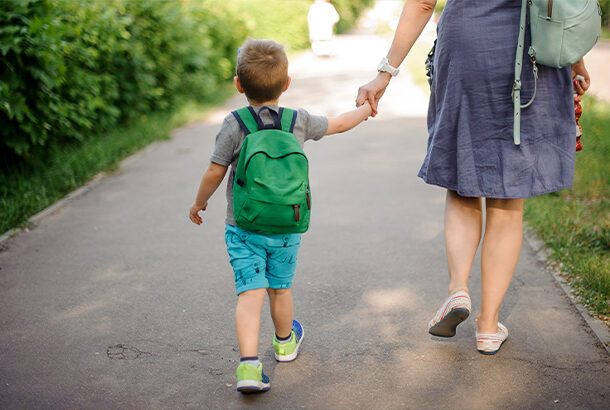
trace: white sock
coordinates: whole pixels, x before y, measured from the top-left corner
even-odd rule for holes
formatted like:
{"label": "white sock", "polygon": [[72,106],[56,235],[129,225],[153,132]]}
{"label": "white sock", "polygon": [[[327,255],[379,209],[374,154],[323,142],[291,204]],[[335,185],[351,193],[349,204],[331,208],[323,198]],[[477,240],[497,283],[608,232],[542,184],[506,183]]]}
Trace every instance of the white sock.
{"label": "white sock", "polygon": [[255,366],[253,367],[258,367],[260,364],[261,363],[258,357],[243,357],[245,358],[240,358],[240,364],[247,364]]}
{"label": "white sock", "polygon": [[276,340],[277,340],[279,344],[284,344],[290,342],[292,339],[292,332],[291,332],[289,337],[288,338],[283,340],[278,337],[276,333]]}

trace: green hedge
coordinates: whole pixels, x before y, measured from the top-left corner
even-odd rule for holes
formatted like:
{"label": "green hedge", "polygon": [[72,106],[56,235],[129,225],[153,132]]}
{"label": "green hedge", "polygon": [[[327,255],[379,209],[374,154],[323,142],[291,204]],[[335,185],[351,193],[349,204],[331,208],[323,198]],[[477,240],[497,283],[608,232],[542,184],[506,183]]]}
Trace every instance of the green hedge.
{"label": "green hedge", "polygon": [[610,30],[610,0],[599,0],[599,3],[602,9],[602,25],[608,30]]}
{"label": "green hedge", "polygon": [[231,0],[226,4],[234,13],[238,13],[244,20],[248,35],[255,38],[271,39],[280,42],[288,49],[296,50],[303,49],[309,46],[307,20],[307,14],[311,1],[307,0]]}
{"label": "green hedge", "polygon": [[[214,94],[218,85],[233,75],[236,50],[247,34],[254,37],[273,38],[287,45],[289,49],[308,48],[307,12],[311,2],[307,0],[233,0],[226,2],[207,0],[1,0],[0,5],[0,86],[0,161],[4,164],[19,162],[31,157],[43,157],[50,144],[69,144],[100,135],[117,125],[151,112],[168,110],[184,99],[205,100]],[[357,16],[375,0],[334,0],[341,18],[338,28],[344,30],[354,25]]]}
{"label": "green hedge", "polygon": [[356,21],[365,9],[374,5],[375,0],[332,0],[331,2],[335,7],[340,16],[340,20],[337,24],[336,29],[337,33],[343,33],[354,27]]}
{"label": "green hedge", "polygon": [[[289,49],[297,50],[309,47],[307,15],[312,2],[311,0],[232,0],[228,6],[244,18],[249,35],[256,38],[272,39],[282,43]],[[354,27],[357,19],[366,8],[374,4],[376,0],[330,0],[341,17],[335,28],[337,33],[343,33]]]}
{"label": "green hedge", "polygon": [[184,98],[204,99],[212,95],[219,83],[232,76],[234,55],[246,34],[245,27],[238,17],[212,0],[192,2],[177,0],[2,0],[0,4],[0,126],[2,132],[0,159],[4,163],[14,162],[17,157],[39,156],[48,143],[68,143],[101,134],[119,123],[156,110],[166,110]]}
{"label": "green hedge", "polygon": [[443,10],[446,4],[446,0],[438,0],[435,6],[435,12],[439,14],[442,13]]}

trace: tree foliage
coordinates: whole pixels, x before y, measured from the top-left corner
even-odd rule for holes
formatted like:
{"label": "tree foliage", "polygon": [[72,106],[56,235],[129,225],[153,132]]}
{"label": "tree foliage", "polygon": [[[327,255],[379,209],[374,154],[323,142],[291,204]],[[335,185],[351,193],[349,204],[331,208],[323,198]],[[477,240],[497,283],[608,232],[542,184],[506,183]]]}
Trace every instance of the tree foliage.
{"label": "tree foliage", "polygon": [[177,0],[107,0],[103,1],[71,0],[5,0],[0,3],[0,126],[2,133],[0,158],[6,161],[16,156],[26,156],[42,148],[50,141],[61,143],[80,140],[109,129],[118,123],[154,110],[166,110],[182,98],[204,99],[214,93],[217,84],[233,75],[233,56],[247,33],[240,18],[210,0],[189,3]]}
{"label": "tree foliage", "polygon": [[[33,157],[41,157],[51,144],[70,144],[100,135],[117,125],[154,111],[166,111],[185,99],[205,100],[216,92],[218,85],[233,76],[236,51],[247,35],[275,39],[294,49],[308,47],[307,11],[311,2],[307,0],[232,0],[228,2],[209,0],[1,0],[0,8],[0,166]],[[375,0],[333,0],[341,16],[340,29],[351,27],[362,10]]]}
{"label": "tree foliage", "polygon": [[342,33],[352,28],[355,24],[358,18],[365,9],[374,5],[375,0],[331,0],[331,2],[335,7],[340,16],[340,20],[337,24],[337,32]]}
{"label": "tree foliage", "polygon": [[599,3],[602,9],[602,23],[607,30],[610,30],[610,0],[599,0]]}

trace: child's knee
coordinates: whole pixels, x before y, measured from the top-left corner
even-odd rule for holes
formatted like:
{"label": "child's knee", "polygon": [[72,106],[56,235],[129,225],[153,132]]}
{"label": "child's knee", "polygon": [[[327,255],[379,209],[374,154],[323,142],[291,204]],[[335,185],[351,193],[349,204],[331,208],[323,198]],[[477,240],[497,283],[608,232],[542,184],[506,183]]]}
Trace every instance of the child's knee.
{"label": "child's knee", "polygon": [[255,289],[251,289],[243,291],[238,294],[238,302],[243,301],[243,302],[250,301],[254,302],[257,301],[264,300],[265,296],[265,289],[263,288],[259,288]]}
{"label": "child's knee", "polygon": [[274,297],[276,296],[280,296],[287,295],[291,293],[291,288],[280,288],[276,289],[272,288],[268,288],[267,291],[268,292],[270,296]]}

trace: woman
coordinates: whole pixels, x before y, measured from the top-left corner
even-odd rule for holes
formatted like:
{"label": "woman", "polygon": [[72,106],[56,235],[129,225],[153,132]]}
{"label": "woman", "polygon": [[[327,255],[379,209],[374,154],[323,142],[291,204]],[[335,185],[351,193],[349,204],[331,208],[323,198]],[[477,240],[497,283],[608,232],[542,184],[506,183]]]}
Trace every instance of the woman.
{"label": "woman", "polygon": [[[514,63],[519,27],[521,0],[448,0],[438,24],[438,37],[433,62],[430,103],[428,117],[429,136],[427,154],[418,175],[428,183],[446,188],[445,236],[449,275],[448,297],[429,324],[429,333],[443,337],[454,336],[457,325],[468,317],[472,308],[468,290],[468,279],[478,245],[483,235],[481,253],[482,296],[476,331],[477,351],[486,354],[495,354],[508,336],[508,330],[498,320],[500,307],[513,275],[522,245],[523,199],[571,187],[573,182],[575,143],[575,128],[573,93],[583,94],[589,87],[590,79],[582,59],[570,68],[556,69],[540,66],[536,99],[531,107],[522,110],[520,146],[513,143],[513,106],[511,94],[514,78]],[[433,13],[436,0],[407,0],[387,57],[380,63],[377,77],[359,89],[356,105],[368,100],[376,114],[378,102],[396,71]],[[534,88],[531,62],[525,58],[523,65],[522,101],[528,101]],[[486,213],[485,232],[482,236],[484,204]],[[575,75],[582,75],[585,80],[573,83]],[[529,46],[529,32],[526,36],[526,51]]]}

